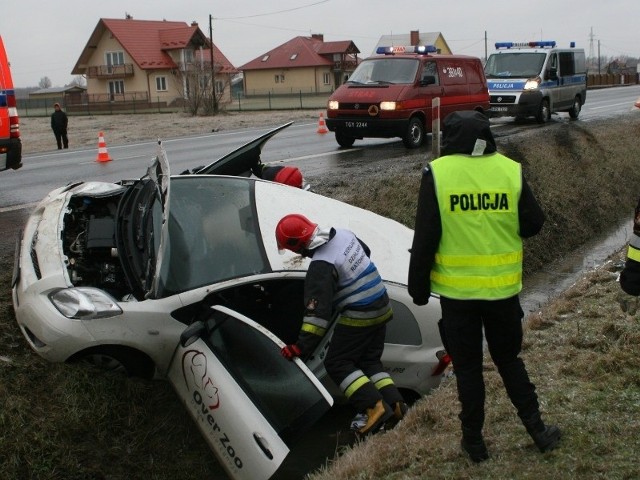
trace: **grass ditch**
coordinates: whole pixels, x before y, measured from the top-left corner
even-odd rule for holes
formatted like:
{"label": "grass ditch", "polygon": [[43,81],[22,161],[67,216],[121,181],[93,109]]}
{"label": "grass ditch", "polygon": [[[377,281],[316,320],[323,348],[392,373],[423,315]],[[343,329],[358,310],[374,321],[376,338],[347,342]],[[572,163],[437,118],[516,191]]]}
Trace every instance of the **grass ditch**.
{"label": "grass ditch", "polygon": [[[562,427],[564,435],[560,449],[540,456],[519,423],[489,358],[485,363],[487,390],[486,440],[493,459],[480,465],[471,464],[460,454],[457,393],[452,379],[446,379],[436,391],[417,402],[406,419],[394,430],[343,450],[322,469],[309,475],[309,479],[502,478],[594,478],[623,479],[640,477],[640,468],[635,460],[640,446],[640,316],[637,299],[622,294],[616,279],[625,253],[621,251],[599,270],[591,272],[556,300],[528,317],[523,356],[539,392],[545,419]],[[2,252],[0,266],[0,479],[186,479],[225,478],[208,447],[167,382],[149,382],[100,373],[80,366],[49,364],[30,351],[15,323],[10,292],[13,252]],[[586,240],[628,219],[630,224],[640,185],[639,149],[640,115],[629,115],[607,122],[576,122],[552,124],[498,141],[499,151],[522,163],[527,178],[548,216],[542,234],[525,242],[525,273],[532,272],[583,244]],[[412,227],[422,164],[410,162],[380,171],[362,168],[346,182],[337,176],[311,180],[315,191],[375,211]]]}

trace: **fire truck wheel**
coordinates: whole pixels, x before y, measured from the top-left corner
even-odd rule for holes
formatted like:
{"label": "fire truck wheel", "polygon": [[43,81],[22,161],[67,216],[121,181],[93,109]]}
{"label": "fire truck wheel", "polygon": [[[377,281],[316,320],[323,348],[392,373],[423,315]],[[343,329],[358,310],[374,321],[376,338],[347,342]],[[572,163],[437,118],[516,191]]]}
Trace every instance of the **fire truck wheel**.
{"label": "fire truck wheel", "polygon": [[404,145],[408,148],[418,148],[423,144],[425,136],[425,129],[423,123],[418,117],[414,117],[410,119],[406,135],[403,137],[403,141]]}
{"label": "fire truck wheel", "polygon": [[348,148],[352,146],[353,146],[354,142],[355,142],[355,138],[346,134],[341,130],[337,128],[335,135],[336,140],[338,144],[342,147]]}

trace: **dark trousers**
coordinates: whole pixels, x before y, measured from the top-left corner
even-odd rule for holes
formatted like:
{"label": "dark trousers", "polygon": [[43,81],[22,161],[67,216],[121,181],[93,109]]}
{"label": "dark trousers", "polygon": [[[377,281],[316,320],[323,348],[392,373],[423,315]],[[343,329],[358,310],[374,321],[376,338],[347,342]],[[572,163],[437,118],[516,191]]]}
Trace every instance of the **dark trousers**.
{"label": "dark trousers", "polygon": [[485,387],[483,377],[483,328],[490,355],[503,381],[506,391],[520,418],[528,418],[540,411],[535,386],[531,383],[523,361],[520,356],[523,335],[522,324],[523,312],[517,295],[508,299],[492,301],[480,300],[456,300],[441,298],[443,325],[447,343],[448,352],[451,356],[457,383],[458,394],[461,405],[460,419],[464,430],[468,432],[480,433],[484,424]]}
{"label": "dark trousers", "polygon": [[[383,366],[380,359],[383,352],[386,332],[386,324],[367,327],[355,327],[338,324],[335,328],[324,364],[328,374],[338,386],[349,376],[360,370],[369,378],[384,372]],[[404,399],[393,383],[378,390],[372,382],[367,382],[355,391],[349,399],[349,403],[359,412],[364,412],[366,408],[373,407],[378,400],[383,399],[391,406]]]}
{"label": "dark trousers", "polygon": [[65,130],[54,130],[54,134],[56,139],[58,149],[62,149],[64,147],[65,149],[68,148],[68,142],[67,131]]}

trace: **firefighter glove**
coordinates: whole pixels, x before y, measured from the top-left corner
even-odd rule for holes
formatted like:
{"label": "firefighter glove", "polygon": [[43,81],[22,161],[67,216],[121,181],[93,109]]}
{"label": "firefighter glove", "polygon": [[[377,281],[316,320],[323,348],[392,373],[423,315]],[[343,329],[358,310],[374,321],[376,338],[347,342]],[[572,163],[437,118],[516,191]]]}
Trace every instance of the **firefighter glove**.
{"label": "firefighter glove", "polygon": [[300,357],[302,353],[299,347],[295,344],[289,344],[291,345],[287,345],[281,349],[281,352],[282,356],[289,360],[293,360],[293,358],[298,357]]}

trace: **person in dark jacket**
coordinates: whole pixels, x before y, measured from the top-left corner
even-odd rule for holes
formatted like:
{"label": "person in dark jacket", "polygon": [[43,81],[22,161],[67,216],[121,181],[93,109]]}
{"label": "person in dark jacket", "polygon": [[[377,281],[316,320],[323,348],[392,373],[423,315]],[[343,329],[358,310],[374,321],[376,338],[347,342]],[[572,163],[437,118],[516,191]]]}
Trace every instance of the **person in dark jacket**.
{"label": "person in dark jacket", "polygon": [[296,357],[308,360],[330,328],[337,313],[336,323],[324,362],[327,373],[359,414],[360,422],[353,427],[359,435],[366,435],[377,432],[383,425],[390,426],[403,418],[408,408],[389,374],[384,371],[381,360],[386,334],[386,324],[394,317],[388,294],[376,267],[371,260],[369,247],[351,231],[339,228],[321,228],[301,214],[291,214],[281,218],[276,227],[276,240],[280,250],[286,249],[311,259],[305,279],[304,294],[305,312],[301,329],[296,343],[283,347],[282,355],[289,359]]}
{"label": "person in dark jacket", "polygon": [[68,139],[67,134],[68,122],[68,118],[65,112],[61,110],[60,104],[55,102],[54,107],[54,111],[51,116],[51,127],[55,136],[57,144],[58,149],[68,148]]}
{"label": "person in dark jacket", "polygon": [[635,209],[633,225],[633,232],[628,246],[625,264],[619,279],[622,290],[629,295],[640,296],[640,198]]}
{"label": "person in dark jacket", "polygon": [[498,153],[488,118],[480,112],[465,111],[448,114],[443,123],[442,155],[424,169],[420,187],[409,271],[408,290],[416,305],[425,305],[432,292],[440,295],[443,343],[452,359],[461,406],[462,448],[475,463],[490,458],[483,438],[485,391],[483,376],[483,330],[491,357],[502,379],[508,395],[527,431],[540,451],[544,452],[555,448],[560,438],[560,430],[555,426],[546,426],[542,420],[537,395],[520,355],[523,337],[522,320],[524,315],[518,295],[522,287],[522,239],[537,234],[544,224],[544,214],[522,174],[520,164]]}

